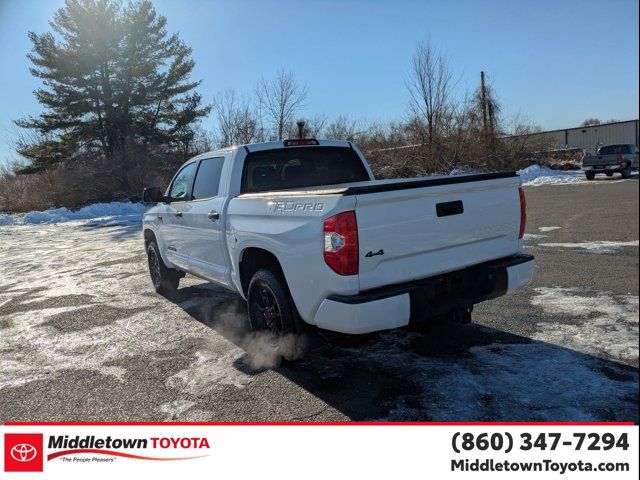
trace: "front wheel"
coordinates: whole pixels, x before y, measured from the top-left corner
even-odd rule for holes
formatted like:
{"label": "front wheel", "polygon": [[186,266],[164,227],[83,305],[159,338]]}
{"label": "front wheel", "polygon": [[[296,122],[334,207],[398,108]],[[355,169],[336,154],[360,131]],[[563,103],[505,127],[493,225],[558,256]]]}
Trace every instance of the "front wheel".
{"label": "front wheel", "polygon": [[154,289],[158,294],[167,295],[172,293],[177,290],[181,276],[179,271],[170,268],[165,265],[159,252],[158,246],[155,240],[153,240],[148,244],[147,249],[148,263],[150,275]]}
{"label": "front wheel", "polygon": [[591,181],[592,180],[595,178],[595,173],[593,172],[585,172],[585,177],[586,175],[587,180]]}

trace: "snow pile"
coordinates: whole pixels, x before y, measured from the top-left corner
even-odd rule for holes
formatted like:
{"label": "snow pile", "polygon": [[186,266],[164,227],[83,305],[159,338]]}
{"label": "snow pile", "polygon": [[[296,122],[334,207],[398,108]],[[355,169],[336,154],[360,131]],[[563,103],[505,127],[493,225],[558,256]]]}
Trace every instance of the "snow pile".
{"label": "snow pile", "polygon": [[586,181],[586,178],[583,171],[577,170],[570,171],[560,170],[556,170],[538,165],[532,165],[517,172],[520,176],[524,185],[531,186],[565,184],[578,183]]}
{"label": "snow pile", "polygon": [[[586,178],[584,174],[581,170],[565,171],[567,170],[555,170],[548,167],[537,165],[532,165],[516,172],[521,178],[524,185],[528,186],[551,185],[578,183],[585,182]],[[479,171],[467,167],[461,167],[452,170],[449,175],[461,175],[483,173]]]}
{"label": "snow pile", "polygon": [[43,211],[34,211],[23,214],[4,214],[0,215],[0,226],[51,223],[58,223],[76,220],[99,219],[113,219],[116,217],[127,217],[127,220],[136,221],[140,220],[143,213],[149,208],[141,203],[121,202],[112,202],[110,203],[98,203],[86,206],[76,211],[72,211],[66,208],[60,208]]}

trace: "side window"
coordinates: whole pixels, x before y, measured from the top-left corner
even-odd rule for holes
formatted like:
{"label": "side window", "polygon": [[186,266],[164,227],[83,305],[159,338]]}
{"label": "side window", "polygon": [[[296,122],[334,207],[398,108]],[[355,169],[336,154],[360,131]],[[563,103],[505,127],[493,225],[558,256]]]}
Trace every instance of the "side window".
{"label": "side window", "polygon": [[189,190],[195,169],[196,164],[195,162],[187,165],[180,171],[174,179],[169,194],[172,201],[177,201],[188,200]]}
{"label": "side window", "polygon": [[193,189],[193,199],[202,199],[214,197],[218,195],[221,175],[224,162],[224,157],[216,157],[218,158],[205,159],[200,162],[196,176]]}

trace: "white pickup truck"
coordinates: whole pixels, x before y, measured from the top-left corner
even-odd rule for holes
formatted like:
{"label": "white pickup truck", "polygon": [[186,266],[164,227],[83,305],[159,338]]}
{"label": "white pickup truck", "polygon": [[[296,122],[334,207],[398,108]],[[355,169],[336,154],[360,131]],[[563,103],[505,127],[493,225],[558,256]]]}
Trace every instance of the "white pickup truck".
{"label": "white pickup truck", "polygon": [[176,289],[185,272],[234,290],[248,301],[249,324],[256,330],[268,329],[279,335],[299,331],[308,324],[332,331],[355,334],[395,328],[439,316],[451,316],[461,321],[470,321],[472,305],[514,291],[530,282],[536,266],[533,257],[522,253],[526,216],[524,195],[519,176],[512,172],[376,181],[360,150],[349,142],[306,139],[245,145],[202,154],[183,164],[164,193],[157,187],[145,189],[142,199],[153,206],[144,214],[143,231],[151,278],[156,291],[167,295]]}

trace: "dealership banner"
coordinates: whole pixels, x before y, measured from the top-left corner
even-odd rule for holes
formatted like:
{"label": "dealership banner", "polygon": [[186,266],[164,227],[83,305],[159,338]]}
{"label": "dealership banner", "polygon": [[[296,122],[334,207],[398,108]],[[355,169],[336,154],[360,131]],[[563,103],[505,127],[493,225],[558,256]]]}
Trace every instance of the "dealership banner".
{"label": "dealership banner", "polygon": [[485,423],[299,423],[131,423],[127,424],[105,423],[8,423],[0,427],[3,456],[0,477],[22,479],[52,478],[61,479],[139,478],[172,479],[195,475],[217,478],[304,479],[353,478],[381,479],[400,478],[543,478],[638,478],[638,425],[619,423],[542,423]]}

